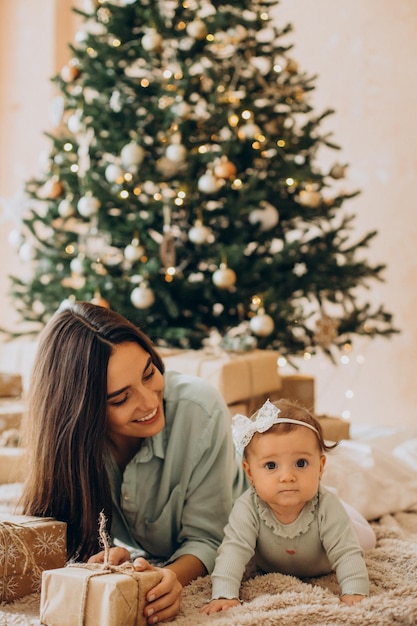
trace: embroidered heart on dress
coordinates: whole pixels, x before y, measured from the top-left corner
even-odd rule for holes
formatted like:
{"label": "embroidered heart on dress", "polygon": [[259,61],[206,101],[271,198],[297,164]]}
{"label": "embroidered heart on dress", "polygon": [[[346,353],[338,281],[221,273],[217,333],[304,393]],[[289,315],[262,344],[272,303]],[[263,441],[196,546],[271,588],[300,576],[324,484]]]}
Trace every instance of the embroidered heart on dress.
{"label": "embroidered heart on dress", "polygon": [[287,549],[286,551],[289,555],[293,555],[297,552],[295,550],[291,550]]}

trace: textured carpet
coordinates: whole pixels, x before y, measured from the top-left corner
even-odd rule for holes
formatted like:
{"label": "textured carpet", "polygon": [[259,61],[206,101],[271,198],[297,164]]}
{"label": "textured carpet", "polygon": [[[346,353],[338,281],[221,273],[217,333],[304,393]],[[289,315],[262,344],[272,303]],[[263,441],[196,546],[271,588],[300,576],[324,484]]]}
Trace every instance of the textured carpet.
{"label": "textured carpet", "polygon": [[[371,596],[351,608],[340,603],[338,596],[338,586],[334,574],[303,582],[292,577],[279,574],[258,575],[245,581],[242,586],[243,605],[215,615],[207,616],[199,613],[199,609],[210,596],[210,577],[200,578],[184,589],[183,602],[181,612],[174,621],[169,623],[173,626],[273,626],[310,626],[315,624],[319,626],[415,626],[417,621],[417,510],[382,516],[381,520],[371,523],[377,535],[377,546],[366,557],[371,583]],[[39,626],[39,595],[33,594],[15,603],[0,606],[0,626],[24,625]]]}

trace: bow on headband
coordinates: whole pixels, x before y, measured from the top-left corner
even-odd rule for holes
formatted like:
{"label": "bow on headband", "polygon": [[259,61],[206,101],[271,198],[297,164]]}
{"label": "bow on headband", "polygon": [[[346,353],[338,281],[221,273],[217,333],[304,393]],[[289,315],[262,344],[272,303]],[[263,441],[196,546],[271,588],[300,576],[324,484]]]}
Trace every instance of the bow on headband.
{"label": "bow on headband", "polygon": [[312,430],[318,435],[319,433],[315,427],[303,421],[278,416],[282,411],[268,400],[267,400],[257,413],[256,419],[252,419],[240,414],[236,414],[232,419],[232,433],[235,445],[238,451],[242,453],[245,448],[249,443],[256,432],[263,433],[269,430],[274,424],[285,423],[289,423],[304,426]]}

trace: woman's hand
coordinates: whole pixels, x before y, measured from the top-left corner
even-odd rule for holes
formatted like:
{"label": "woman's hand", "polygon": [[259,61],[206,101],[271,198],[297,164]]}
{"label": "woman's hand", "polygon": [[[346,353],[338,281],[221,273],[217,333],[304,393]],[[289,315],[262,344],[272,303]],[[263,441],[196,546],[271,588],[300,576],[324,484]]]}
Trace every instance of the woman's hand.
{"label": "woman's hand", "polygon": [[149,570],[159,571],[162,575],[162,579],[157,585],[147,592],[146,597],[147,603],[144,612],[148,624],[154,624],[173,619],[180,609],[182,593],[183,588],[176,575],[171,569],[155,567],[143,558],[139,557],[133,563],[135,570],[139,572]]}
{"label": "woman's hand", "polygon": [[344,603],[349,606],[351,606],[365,599],[367,596],[356,594],[344,594],[344,595],[340,597],[340,601]]}
{"label": "woman's hand", "polygon": [[[109,549],[109,559],[108,561],[110,565],[120,565],[125,562],[130,560],[130,554],[128,550],[122,547],[113,547]],[[88,559],[88,563],[104,563],[104,558],[105,552],[101,551]]]}
{"label": "woman's hand", "polygon": [[231,599],[223,598],[219,598],[210,601],[209,603],[200,609],[200,613],[210,614],[221,611],[225,611],[234,606],[240,606],[240,601],[236,598]]}

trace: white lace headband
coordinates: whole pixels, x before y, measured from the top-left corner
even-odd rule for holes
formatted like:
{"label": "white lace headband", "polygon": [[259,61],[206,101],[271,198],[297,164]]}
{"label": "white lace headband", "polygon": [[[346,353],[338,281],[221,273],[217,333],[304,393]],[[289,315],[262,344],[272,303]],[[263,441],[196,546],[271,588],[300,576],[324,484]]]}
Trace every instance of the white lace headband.
{"label": "white lace headband", "polygon": [[257,413],[256,419],[252,419],[240,414],[236,414],[232,419],[232,433],[237,450],[242,453],[245,448],[249,443],[256,432],[263,433],[270,429],[274,424],[287,423],[304,426],[310,429],[318,435],[320,434],[315,427],[303,421],[283,417],[279,417],[281,410],[267,400]]}

